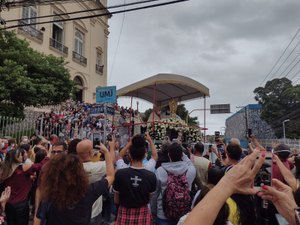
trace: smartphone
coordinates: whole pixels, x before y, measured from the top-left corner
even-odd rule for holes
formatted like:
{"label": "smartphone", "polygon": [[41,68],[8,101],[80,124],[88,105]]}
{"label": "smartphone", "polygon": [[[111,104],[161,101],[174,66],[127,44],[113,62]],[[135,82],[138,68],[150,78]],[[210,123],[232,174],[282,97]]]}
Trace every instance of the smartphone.
{"label": "smartphone", "polygon": [[98,145],[99,146],[101,142],[101,137],[100,133],[93,133],[92,136],[93,144],[93,148],[95,149],[99,149],[100,148],[96,147]]}
{"label": "smartphone", "polygon": [[247,137],[250,138],[251,138],[252,134],[252,129],[249,128],[247,132]]}
{"label": "smartphone", "polygon": [[108,141],[112,141],[112,134],[108,134],[106,140]]}

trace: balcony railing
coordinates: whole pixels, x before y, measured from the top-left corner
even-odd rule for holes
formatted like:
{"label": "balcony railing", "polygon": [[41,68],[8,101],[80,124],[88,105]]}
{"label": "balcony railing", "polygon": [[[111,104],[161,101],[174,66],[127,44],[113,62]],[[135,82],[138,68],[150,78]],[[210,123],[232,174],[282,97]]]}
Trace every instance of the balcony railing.
{"label": "balcony railing", "polygon": [[66,55],[67,57],[68,53],[68,47],[65,46],[60,42],[52,38],[50,38],[50,46],[54,48],[64,55]]}
{"label": "balcony railing", "polygon": [[102,65],[96,64],[95,67],[96,65],[95,70],[96,68],[96,73],[101,74],[102,76],[103,73],[104,65]]}
{"label": "balcony railing", "polygon": [[87,64],[87,58],[86,58],[78,53],[73,51],[73,60],[81,64],[86,66]]}
{"label": "balcony railing", "polygon": [[18,29],[23,32],[38,40],[43,41],[43,32],[37,29],[36,28],[35,26],[28,24],[27,23],[23,21],[19,21],[18,24],[21,26]]}

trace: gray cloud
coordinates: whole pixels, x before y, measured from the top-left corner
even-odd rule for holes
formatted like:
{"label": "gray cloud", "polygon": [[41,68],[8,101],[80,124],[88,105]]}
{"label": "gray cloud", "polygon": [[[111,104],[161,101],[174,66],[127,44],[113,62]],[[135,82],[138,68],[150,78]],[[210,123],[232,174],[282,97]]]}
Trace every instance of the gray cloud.
{"label": "gray cloud", "polygon": [[[243,105],[254,102],[252,92],[262,81],[299,27],[299,16],[300,0],[287,0],[283,1],[273,0],[269,1],[255,0],[192,0],[180,4],[130,13],[126,13],[124,25],[112,74],[109,70],[109,84],[115,84],[120,88],[131,83],[161,72],[168,72],[186,75],[194,79],[210,88],[211,96],[208,100],[207,104],[226,103],[231,103],[234,110],[236,106]],[[122,15],[115,15],[110,21],[109,52],[109,69],[114,56],[122,19]],[[224,125],[224,119],[229,115],[208,115],[208,126],[211,126],[210,133]],[[188,104],[190,110],[194,108],[196,103]],[[199,106],[203,108],[202,101],[197,101]],[[204,116],[195,112],[200,118]]]}

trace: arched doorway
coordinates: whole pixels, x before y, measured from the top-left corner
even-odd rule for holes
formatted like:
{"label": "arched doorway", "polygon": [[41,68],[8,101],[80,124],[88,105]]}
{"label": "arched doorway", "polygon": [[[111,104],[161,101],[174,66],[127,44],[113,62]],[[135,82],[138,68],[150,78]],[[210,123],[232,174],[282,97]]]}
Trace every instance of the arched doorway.
{"label": "arched doorway", "polygon": [[74,100],[77,101],[83,102],[83,98],[84,84],[82,78],[78,76],[76,76],[73,81],[74,81],[76,89],[74,93]]}

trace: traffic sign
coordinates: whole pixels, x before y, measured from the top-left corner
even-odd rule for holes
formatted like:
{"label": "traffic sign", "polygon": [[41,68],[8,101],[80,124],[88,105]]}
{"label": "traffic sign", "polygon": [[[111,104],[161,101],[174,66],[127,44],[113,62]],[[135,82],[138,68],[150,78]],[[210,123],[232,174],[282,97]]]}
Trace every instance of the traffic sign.
{"label": "traffic sign", "polygon": [[211,114],[215,114],[230,113],[230,104],[214,104],[216,105],[211,105],[210,108],[210,112]]}

